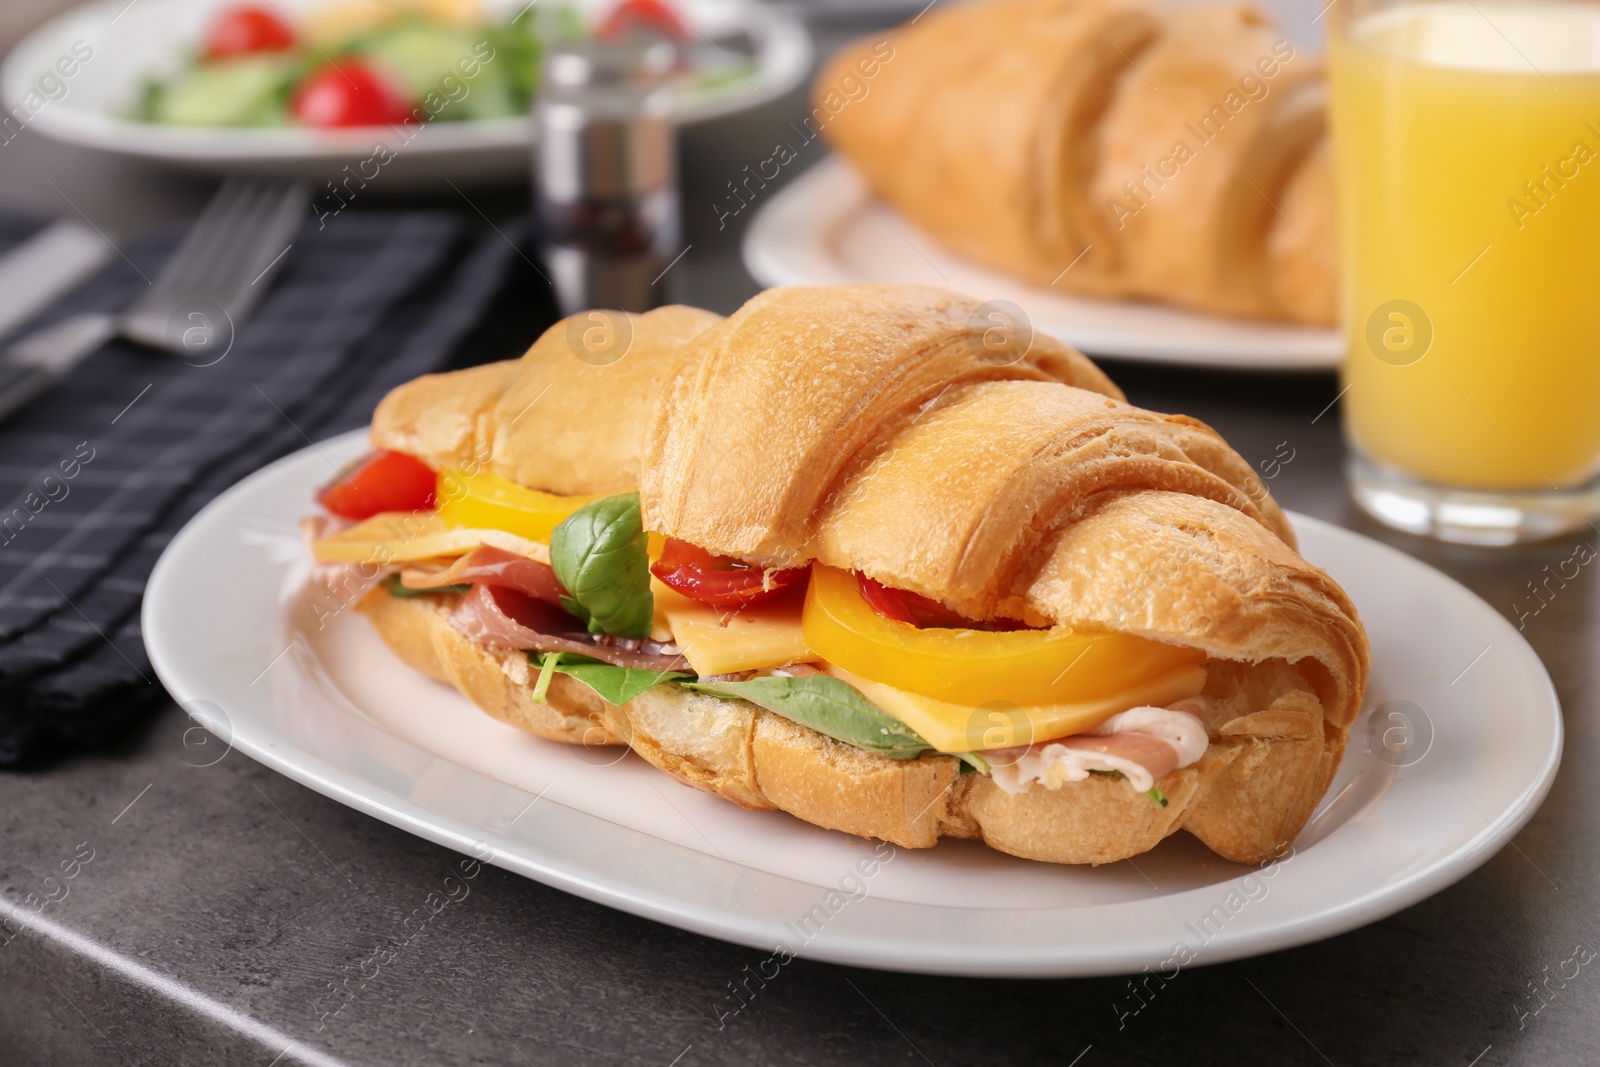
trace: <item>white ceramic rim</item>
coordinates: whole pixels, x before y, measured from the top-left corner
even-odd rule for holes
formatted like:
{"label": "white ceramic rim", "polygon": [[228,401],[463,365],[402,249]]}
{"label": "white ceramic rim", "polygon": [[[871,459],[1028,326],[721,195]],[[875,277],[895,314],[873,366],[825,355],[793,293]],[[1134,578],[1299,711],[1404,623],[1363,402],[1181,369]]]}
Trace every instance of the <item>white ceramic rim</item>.
{"label": "white ceramic rim", "polygon": [[[1337,368],[1345,353],[1342,335],[1336,330],[1234,321],[1152,304],[1096,300],[1043,290],[962,259],[946,251],[887,206],[873,205],[869,211],[863,198],[866,182],[838,157],[828,157],[782,189],[759,209],[743,239],[743,258],[748,271],[765,286],[849,284],[863,282],[912,282],[940,285],[987,299],[1010,299],[1030,314],[1034,328],[1077,347],[1092,356],[1218,368],[1280,371],[1324,371]],[[830,247],[836,235],[863,222],[876,227],[880,220],[895,232],[871,246],[886,249],[883,261],[864,268],[844,261]],[[919,261],[927,262],[952,281],[932,280],[907,256],[911,277],[893,263],[893,253],[903,241],[912,241]]]}
{"label": "white ceramic rim", "polygon": [[[320,793],[446,847],[487,857],[489,861],[575,895],[695,932],[762,949],[794,943],[791,920],[819,899],[818,885],[731,863],[546,801],[539,825],[517,832],[443,814],[393,788],[363,779],[272,730],[269,688],[251,689],[241,669],[230,693],[207,690],[193,679],[219,661],[265,663],[282,620],[240,614],[241,588],[271,598],[277,578],[262,567],[237,567],[239,520],[258,498],[307,499],[328,468],[365,450],[365,431],[356,431],[281,459],[239,483],[202,510],[170,543],[151,575],[141,617],[154,669],[173,697],[213,732],[227,731],[232,747]],[[1455,789],[1483,820],[1475,832],[1456,831],[1449,852],[1430,862],[1391,862],[1387,871],[1353,872],[1352,862],[1378,863],[1360,846],[1317,852],[1340,837],[1337,828],[1279,867],[1278,895],[1223,931],[1192,965],[1223,962],[1329,937],[1393,914],[1461,879],[1497,852],[1531,818],[1553,782],[1563,745],[1559,704],[1548,676],[1530,647],[1504,619],[1462,586],[1407,555],[1314,518],[1293,517],[1305,540],[1337,549],[1398,597],[1424,596],[1428,610],[1470,620],[1492,635],[1501,653],[1479,669],[1479,679],[1498,679],[1520,696],[1499,709],[1531,747],[1516,754],[1519,777],[1500,805],[1484,810]],[[850,965],[918,972],[1021,977],[1104,975],[1158,966],[1169,954],[1176,918],[1204,913],[1231,880],[1194,890],[1090,909],[1010,910],[936,907],[865,897],[793,951],[798,955]],[[528,795],[378,733],[373,739],[475,794],[515,801]],[[1440,844],[1425,805],[1390,821],[1420,850]],[[1360,811],[1364,813],[1405,802],[1391,780]],[[195,704],[215,697],[228,722],[209,722]],[[1505,754],[1475,750],[1464,756],[1497,768]],[[1326,802],[1301,843],[1344,797]],[[1355,888],[1324,885],[1355,878]],[[1382,622],[1368,602],[1369,621]],[[351,730],[378,728],[358,721]]]}

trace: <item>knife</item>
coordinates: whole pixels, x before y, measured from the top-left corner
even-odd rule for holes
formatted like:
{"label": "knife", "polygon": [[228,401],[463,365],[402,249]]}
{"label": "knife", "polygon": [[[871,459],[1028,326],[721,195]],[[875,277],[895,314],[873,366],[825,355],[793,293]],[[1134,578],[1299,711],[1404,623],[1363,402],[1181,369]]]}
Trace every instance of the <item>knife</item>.
{"label": "knife", "polygon": [[94,229],[77,221],[63,220],[52,224],[0,258],[0,338],[8,335],[40,313],[105,265],[116,254],[111,244]]}

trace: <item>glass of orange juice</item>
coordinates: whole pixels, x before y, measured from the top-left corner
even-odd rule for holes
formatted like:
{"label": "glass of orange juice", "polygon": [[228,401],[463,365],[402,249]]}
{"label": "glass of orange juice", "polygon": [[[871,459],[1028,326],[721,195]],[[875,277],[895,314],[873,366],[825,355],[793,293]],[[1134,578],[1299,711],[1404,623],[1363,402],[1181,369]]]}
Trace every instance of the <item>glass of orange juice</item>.
{"label": "glass of orange juice", "polygon": [[1446,540],[1498,544],[1543,538],[1584,526],[1600,512],[1600,3],[1575,0],[1338,0],[1329,11],[1331,91],[1347,345],[1343,397],[1352,489],[1359,505],[1387,525]]}

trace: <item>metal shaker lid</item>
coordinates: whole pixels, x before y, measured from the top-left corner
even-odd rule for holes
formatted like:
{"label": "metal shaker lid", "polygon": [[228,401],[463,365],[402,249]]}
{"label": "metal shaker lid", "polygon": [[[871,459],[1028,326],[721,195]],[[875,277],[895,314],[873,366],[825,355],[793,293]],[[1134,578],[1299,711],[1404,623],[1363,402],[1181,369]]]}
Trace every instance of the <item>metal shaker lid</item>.
{"label": "metal shaker lid", "polygon": [[542,91],[559,95],[566,91],[594,86],[621,84],[658,85],[664,83],[678,66],[680,53],[676,44],[663,39],[633,38],[617,42],[588,41],[563,43],[551,47],[545,57],[542,70]]}

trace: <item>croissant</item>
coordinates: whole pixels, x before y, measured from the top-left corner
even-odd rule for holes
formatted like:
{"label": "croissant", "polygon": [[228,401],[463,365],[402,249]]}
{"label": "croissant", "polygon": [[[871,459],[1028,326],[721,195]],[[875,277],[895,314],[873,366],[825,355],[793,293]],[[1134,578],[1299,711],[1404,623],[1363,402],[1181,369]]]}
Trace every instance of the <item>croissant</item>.
{"label": "croissant", "polygon": [[[391,392],[373,416],[372,442],[447,472],[482,467],[465,482],[494,478],[497,507],[523,493],[533,509],[636,486],[640,559],[647,530],[655,604],[647,638],[592,633],[620,579],[600,592],[561,570],[574,529],[616,531],[629,493],[582,505],[540,544],[482,532],[441,553],[436,527],[414,518],[423,547],[370,547],[378,515],[315,543],[316,558],[328,564],[375,558],[400,573],[365,594],[358,607],[401,660],[457,688],[490,714],[553,741],[624,745],[681,781],[754,809],[781,809],[822,827],[924,848],[945,836],[975,838],[1015,856],[1060,863],[1106,863],[1142,853],[1181,828],[1228,859],[1255,864],[1278,855],[1302,828],[1334,775],[1364,691],[1369,649],[1355,609],[1334,581],[1295,553],[1293,529],[1247,463],[1200,421],[1133,408],[1100,369],[1071,348],[1043,335],[997,354],[976,302],[933,288],[863,285],[769,290],[726,319],[679,307],[630,318],[632,348],[604,367],[576,357],[570,321],[551,328],[520,361],[423,378]],[[571,617],[560,634],[533,571],[550,563],[571,611],[592,611],[587,636]],[[1030,676],[1040,692],[1078,685],[1072,700],[1014,698]],[[667,565],[675,555],[699,561],[696,587]],[[559,664],[569,648],[588,650],[573,667]],[[1047,658],[1082,645],[1072,663]],[[842,642],[831,626],[856,626]]]}
{"label": "croissant", "polygon": [[811,122],[863,176],[871,190],[951,251],[1031,282],[1098,297],[1148,299],[1231,317],[1331,326],[1338,304],[1323,65],[1295,48],[1261,12],[1245,4],[1169,7],[1137,0],[990,0],[932,10],[900,29],[844,47],[816,79]]}

